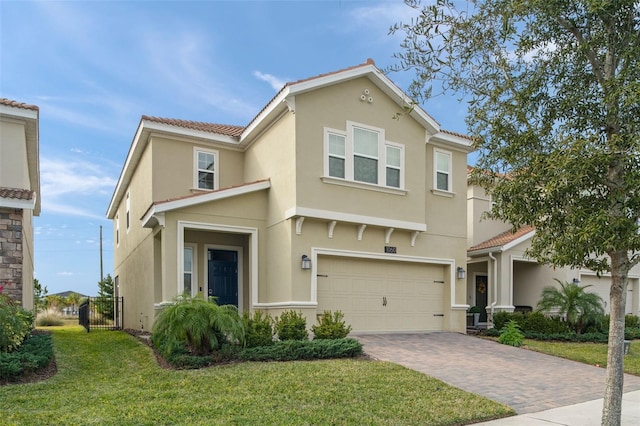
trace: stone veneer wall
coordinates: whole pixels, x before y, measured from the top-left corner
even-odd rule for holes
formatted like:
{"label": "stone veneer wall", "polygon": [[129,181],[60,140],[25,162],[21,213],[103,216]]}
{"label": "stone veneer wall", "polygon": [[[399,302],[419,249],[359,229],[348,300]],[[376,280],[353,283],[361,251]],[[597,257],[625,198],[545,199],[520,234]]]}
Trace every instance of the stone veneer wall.
{"label": "stone veneer wall", "polygon": [[0,284],[3,288],[2,292],[9,295],[15,301],[22,303],[23,295],[23,281],[22,277],[23,265],[23,236],[22,231],[23,213],[22,209],[0,208]]}

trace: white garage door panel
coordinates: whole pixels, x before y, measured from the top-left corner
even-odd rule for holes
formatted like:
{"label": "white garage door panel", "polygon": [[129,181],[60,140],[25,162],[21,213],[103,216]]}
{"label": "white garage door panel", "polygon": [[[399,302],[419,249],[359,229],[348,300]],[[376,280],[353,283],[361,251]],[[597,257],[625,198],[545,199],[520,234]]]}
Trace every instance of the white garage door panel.
{"label": "white garage door panel", "polygon": [[326,310],[334,311],[339,310],[345,314],[345,319],[352,327],[354,331],[438,331],[443,329],[444,267],[437,265],[429,265],[413,263],[323,256],[318,259],[318,298],[319,312]]}
{"label": "white garage door panel", "polygon": [[[602,298],[605,303],[605,314],[610,314],[610,295],[611,277],[606,276],[602,277],[582,275],[580,279],[581,280],[580,285],[585,286],[590,285],[585,291],[596,293]],[[636,280],[630,278],[628,288],[625,313],[628,314],[633,314],[634,310],[634,300],[633,289]]]}

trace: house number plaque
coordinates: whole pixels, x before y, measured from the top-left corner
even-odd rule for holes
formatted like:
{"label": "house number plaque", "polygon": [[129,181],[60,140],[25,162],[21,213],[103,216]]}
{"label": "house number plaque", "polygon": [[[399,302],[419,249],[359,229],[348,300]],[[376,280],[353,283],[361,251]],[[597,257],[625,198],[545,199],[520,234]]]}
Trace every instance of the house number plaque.
{"label": "house number plaque", "polygon": [[386,246],[384,247],[384,251],[385,253],[389,253],[396,254],[397,252],[397,247],[393,246]]}

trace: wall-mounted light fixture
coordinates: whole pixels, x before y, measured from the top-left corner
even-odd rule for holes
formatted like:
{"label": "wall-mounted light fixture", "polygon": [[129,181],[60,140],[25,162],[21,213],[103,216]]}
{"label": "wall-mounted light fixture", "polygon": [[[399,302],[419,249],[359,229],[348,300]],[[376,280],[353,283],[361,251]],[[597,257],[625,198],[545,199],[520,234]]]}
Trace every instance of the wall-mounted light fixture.
{"label": "wall-mounted light fixture", "polygon": [[573,278],[572,282],[575,284],[579,284],[580,282],[579,278]]}
{"label": "wall-mounted light fixture", "polygon": [[457,278],[460,279],[465,279],[466,277],[466,271],[461,267],[457,267]]}
{"label": "wall-mounted light fixture", "polygon": [[306,255],[302,255],[301,262],[301,267],[303,270],[307,270],[311,268],[311,259],[305,254]]}

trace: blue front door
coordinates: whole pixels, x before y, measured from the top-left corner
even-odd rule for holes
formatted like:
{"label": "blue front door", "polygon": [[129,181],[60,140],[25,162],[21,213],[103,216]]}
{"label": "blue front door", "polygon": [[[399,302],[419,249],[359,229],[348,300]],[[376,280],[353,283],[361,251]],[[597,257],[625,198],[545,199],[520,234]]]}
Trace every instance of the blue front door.
{"label": "blue front door", "polygon": [[231,305],[238,306],[238,265],[237,252],[224,250],[209,249],[208,254],[208,296],[212,296],[216,298],[217,305]]}

